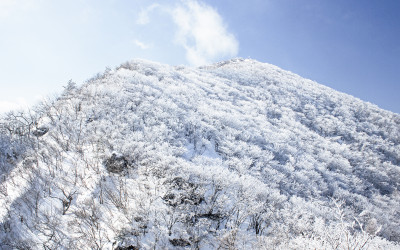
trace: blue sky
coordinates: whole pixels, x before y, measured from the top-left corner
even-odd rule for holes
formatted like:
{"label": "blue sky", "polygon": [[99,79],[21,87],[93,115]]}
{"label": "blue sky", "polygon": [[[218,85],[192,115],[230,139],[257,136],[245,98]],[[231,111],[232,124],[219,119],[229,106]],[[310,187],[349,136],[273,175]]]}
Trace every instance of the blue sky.
{"label": "blue sky", "polygon": [[181,64],[196,66],[235,57],[251,58],[273,64],[338,90],[376,104],[382,108],[400,113],[400,81],[397,75],[400,67],[400,1],[394,0],[334,0],[252,0],[244,1],[220,0],[188,1],[168,0],[158,1],[136,0],[77,0],[73,1],[49,0],[0,0],[0,112],[20,106],[26,106],[47,95],[60,92],[70,78],[79,84],[107,67],[114,67],[132,58],[142,58],[174,65]]}

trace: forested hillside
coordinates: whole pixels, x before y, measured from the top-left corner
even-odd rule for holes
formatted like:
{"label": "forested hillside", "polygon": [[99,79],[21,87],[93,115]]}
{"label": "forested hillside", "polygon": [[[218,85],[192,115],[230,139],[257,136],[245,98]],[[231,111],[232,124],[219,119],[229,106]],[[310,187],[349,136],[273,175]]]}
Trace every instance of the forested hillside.
{"label": "forested hillside", "polygon": [[80,87],[69,81],[63,93],[40,103],[28,111],[14,111],[0,116],[0,249],[292,249],[399,249],[400,233],[400,116],[271,65],[252,60],[235,59],[200,68],[176,67],[140,60],[131,61],[97,75]]}

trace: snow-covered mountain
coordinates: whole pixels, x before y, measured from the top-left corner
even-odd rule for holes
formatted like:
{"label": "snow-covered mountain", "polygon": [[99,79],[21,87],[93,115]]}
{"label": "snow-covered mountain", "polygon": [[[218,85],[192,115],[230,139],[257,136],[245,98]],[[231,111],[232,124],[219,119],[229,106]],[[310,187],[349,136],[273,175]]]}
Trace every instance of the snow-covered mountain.
{"label": "snow-covered mountain", "polygon": [[271,65],[251,60],[235,59],[200,68],[176,67],[140,60],[132,61],[98,75],[79,88],[71,81],[61,95],[38,104],[31,111],[11,112],[0,117],[0,249],[316,249],[399,249],[400,233],[400,116]]}

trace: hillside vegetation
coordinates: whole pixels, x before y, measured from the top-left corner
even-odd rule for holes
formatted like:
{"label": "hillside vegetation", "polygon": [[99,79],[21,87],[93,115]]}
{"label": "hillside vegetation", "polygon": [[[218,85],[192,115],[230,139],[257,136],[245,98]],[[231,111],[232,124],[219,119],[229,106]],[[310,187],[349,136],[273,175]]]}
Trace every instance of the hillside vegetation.
{"label": "hillside vegetation", "polygon": [[400,116],[271,65],[251,60],[236,59],[199,68],[176,67],[140,60],[131,61],[97,75],[79,87],[70,81],[60,96],[43,101],[29,111],[15,111],[2,115],[0,121],[0,249],[289,249],[399,249],[400,233]]}

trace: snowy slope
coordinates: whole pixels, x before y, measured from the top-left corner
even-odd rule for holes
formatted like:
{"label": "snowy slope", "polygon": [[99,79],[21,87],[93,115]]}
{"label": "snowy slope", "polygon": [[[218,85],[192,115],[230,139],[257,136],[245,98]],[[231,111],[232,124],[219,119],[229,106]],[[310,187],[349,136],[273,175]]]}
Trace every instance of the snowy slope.
{"label": "snowy slope", "polygon": [[70,82],[61,96],[39,104],[30,112],[15,112],[1,116],[0,159],[0,249],[20,248],[27,249],[112,249],[131,246],[144,249],[157,248],[243,249],[308,248],[399,249],[400,229],[400,116],[271,65],[251,60],[235,59],[200,68],[176,67],[140,60],[132,61],[96,76],[79,88]]}

